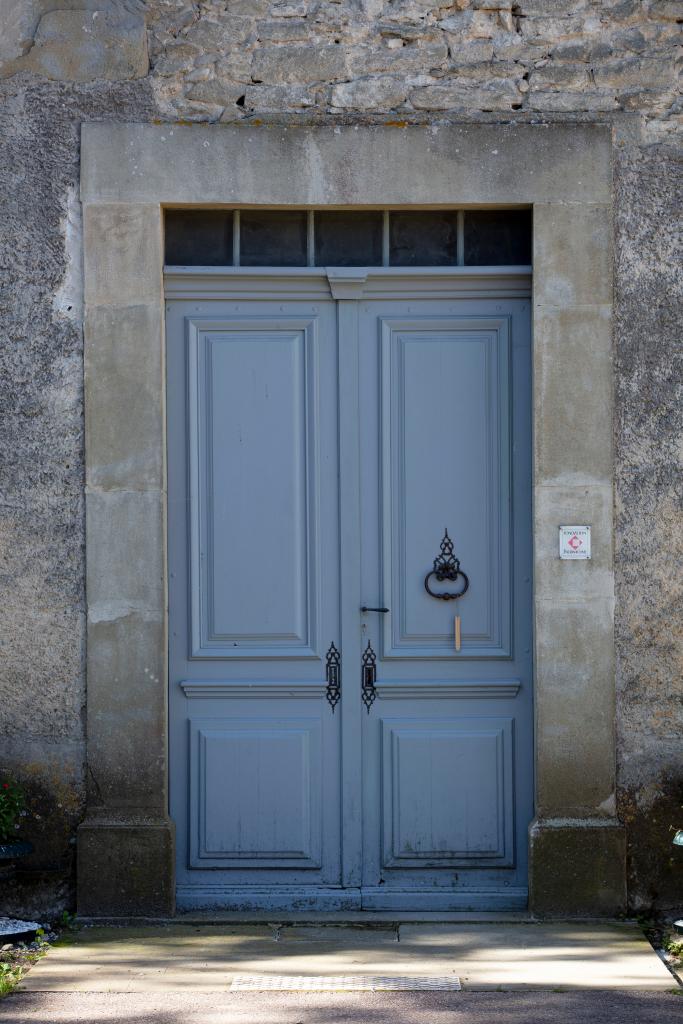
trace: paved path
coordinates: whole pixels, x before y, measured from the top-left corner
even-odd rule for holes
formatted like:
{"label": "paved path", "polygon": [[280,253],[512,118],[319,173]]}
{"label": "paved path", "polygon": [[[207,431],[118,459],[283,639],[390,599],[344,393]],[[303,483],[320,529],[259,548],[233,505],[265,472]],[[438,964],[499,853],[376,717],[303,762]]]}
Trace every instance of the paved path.
{"label": "paved path", "polygon": [[[0,1002],[0,1022],[7,1024],[73,1024],[86,1021],[120,1024],[348,1024],[431,1024],[567,1022],[573,1024],[667,1024],[683,1020],[683,996],[675,995],[676,982],[635,926],[627,924],[403,924],[365,929],[357,927],[174,925],[143,928],[84,928],[32,969],[16,994]],[[393,975],[426,978],[459,976],[463,992],[229,992],[231,977],[238,973],[274,975]]]}

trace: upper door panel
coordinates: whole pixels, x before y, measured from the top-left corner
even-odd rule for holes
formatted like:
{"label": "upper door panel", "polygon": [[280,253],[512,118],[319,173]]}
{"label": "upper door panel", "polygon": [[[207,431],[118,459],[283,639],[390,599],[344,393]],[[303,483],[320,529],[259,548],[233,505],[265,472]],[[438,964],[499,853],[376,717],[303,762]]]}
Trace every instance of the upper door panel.
{"label": "upper door panel", "polygon": [[316,316],[307,317],[247,318],[230,320],[194,318],[188,322],[189,435],[192,657],[220,658],[320,657],[319,618],[320,592],[319,553],[319,447],[317,441],[318,403],[317,370],[320,325]]}
{"label": "upper door panel", "polygon": [[[510,428],[510,325],[507,317],[413,315],[405,318],[377,317],[377,326],[381,339],[381,442],[383,569],[383,590],[392,614],[384,619],[383,658],[453,659],[454,611],[462,615],[462,657],[507,658],[511,657]],[[463,601],[437,600],[426,592],[423,582],[438,555],[447,529],[470,585]],[[460,590],[461,584],[434,585],[436,590]]]}

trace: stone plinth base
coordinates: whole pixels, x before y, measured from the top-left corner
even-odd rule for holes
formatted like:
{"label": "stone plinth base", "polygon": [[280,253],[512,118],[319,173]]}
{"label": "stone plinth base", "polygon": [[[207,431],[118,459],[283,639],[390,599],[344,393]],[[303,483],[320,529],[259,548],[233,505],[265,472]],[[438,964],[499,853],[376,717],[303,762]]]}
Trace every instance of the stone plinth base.
{"label": "stone plinth base", "polygon": [[626,910],[626,840],[624,828],[616,821],[564,819],[536,820],[530,825],[529,909],[538,917],[614,917]]}
{"label": "stone plinth base", "polygon": [[84,916],[172,916],[175,910],[174,825],[168,820],[139,823],[115,822],[95,819],[85,821],[78,830],[78,913]]}

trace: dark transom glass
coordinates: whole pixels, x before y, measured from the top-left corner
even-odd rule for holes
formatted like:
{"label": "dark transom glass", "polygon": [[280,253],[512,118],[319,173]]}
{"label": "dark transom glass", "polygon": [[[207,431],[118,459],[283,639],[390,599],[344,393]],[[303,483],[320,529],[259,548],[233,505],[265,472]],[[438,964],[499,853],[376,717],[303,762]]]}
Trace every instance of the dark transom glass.
{"label": "dark transom glass", "polygon": [[469,266],[483,266],[526,265],[531,263],[531,249],[532,231],[530,210],[477,210],[464,212],[464,265]]}
{"label": "dark transom glass", "polygon": [[170,265],[183,266],[228,266],[233,264],[233,211],[217,210],[167,210],[165,216],[165,262]]}
{"label": "dark transom glass", "polygon": [[452,266],[457,264],[457,229],[458,215],[456,211],[407,211],[390,213],[389,252],[389,262],[391,266]]}
{"label": "dark transom glass", "polygon": [[240,264],[244,266],[305,266],[307,262],[307,213],[303,211],[266,211],[244,210],[240,212]]}
{"label": "dark transom glass", "polygon": [[315,265],[320,266],[382,266],[383,215],[382,211],[360,212],[334,211],[330,212],[315,212]]}

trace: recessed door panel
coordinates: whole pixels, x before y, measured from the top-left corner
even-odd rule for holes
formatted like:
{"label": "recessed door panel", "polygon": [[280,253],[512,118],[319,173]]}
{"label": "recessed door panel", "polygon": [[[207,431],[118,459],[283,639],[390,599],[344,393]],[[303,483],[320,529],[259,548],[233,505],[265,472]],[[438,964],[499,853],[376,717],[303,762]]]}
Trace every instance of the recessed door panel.
{"label": "recessed door panel", "polygon": [[450,717],[436,719],[384,718],[382,722],[383,812],[383,867],[447,867],[481,865],[505,866],[512,863],[514,848],[511,810],[513,803],[512,724],[510,720],[491,717]]}
{"label": "recessed door panel", "polygon": [[299,718],[273,719],[261,714],[258,718],[233,717],[191,719],[189,724],[191,733],[190,792],[192,843],[191,864],[196,867],[320,867],[322,841],[321,787],[321,723],[319,718]]}
{"label": "recessed door panel", "polygon": [[[471,657],[510,657],[510,584],[509,425],[509,330],[507,318],[425,317],[402,320],[381,318],[382,348],[382,527],[384,543],[384,593],[391,610],[384,622],[383,657],[451,658],[454,643],[453,602],[436,600],[416,584],[432,568],[447,530],[470,582],[461,633],[462,651]],[[431,585],[442,592],[449,588],[434,581]]]}
{"label": "recessed door panel", "polygon": [[317,489],[319,485],[315,435],[317,319],[207,321],[199,318],[188,322],[192,563],[192,629],[194,657],[240,657],[315,656],[317,649]]}

